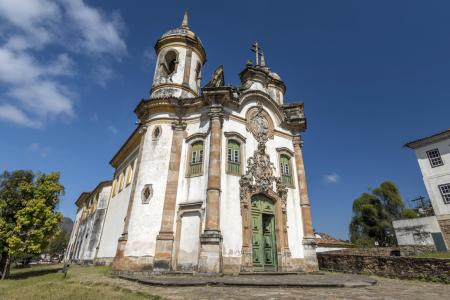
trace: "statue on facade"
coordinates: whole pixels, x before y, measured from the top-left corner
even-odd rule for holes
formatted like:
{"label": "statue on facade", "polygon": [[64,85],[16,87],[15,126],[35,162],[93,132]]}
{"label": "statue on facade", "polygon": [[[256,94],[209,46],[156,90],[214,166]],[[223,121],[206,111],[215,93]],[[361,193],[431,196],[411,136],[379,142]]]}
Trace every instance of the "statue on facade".
{"label": "statue on facade", "polygon": [[224,76],[223,65],[219,65],[215,70],[211,78],[207,84],[206,83],[205,87],[219,87],[224,86]]}

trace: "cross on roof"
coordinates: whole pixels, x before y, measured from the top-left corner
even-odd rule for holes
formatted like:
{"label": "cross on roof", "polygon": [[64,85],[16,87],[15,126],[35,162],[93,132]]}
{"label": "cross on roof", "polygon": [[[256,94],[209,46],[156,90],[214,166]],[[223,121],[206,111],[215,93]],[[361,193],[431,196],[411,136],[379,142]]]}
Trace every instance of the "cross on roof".
{"label": "cross on roof", "polygon": [[[254,52],[255,52],[255,65],[258,65],[265,66],[265,62],[263,50],[259,45],[258,42],[254,42],[252,45],[251,51]],[[260,58],[261,55],[261,60]]]}

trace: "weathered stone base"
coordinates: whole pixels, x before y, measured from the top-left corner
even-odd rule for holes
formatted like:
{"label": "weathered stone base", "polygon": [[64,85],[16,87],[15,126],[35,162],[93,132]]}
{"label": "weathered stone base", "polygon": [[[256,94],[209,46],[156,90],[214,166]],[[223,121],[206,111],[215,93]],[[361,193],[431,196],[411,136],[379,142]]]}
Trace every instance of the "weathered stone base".
{"label": "weathered stone base", "polygon": [[129,271],[133,272],[138,271],[153,271],[153,265],[154,257],[152,256],[142,256],[138,257],[132,256],[124,256],[118,259],[115,259],[112,265],[112,270],[115,271]]}
{"label": "weathered stone base", "polygon": [[314,272],[319,270],[317,257],[316,252],[316,241],[313,239],[306,239],[306,237],[303,241],[304,253],[304,271],[307,272]]}
{"label": "weathered stone base", "polygon": [[199,264],[198,268],[200,273],[221,273],[222,269],[221,260],[222,260],[221,253],[221,245],[222,237],[220,231],[206,231],[200,238],[200,243],[201,243]]}
{"label": "weathered stone base", "polygon": [[163,233],[159,232],[161,233],[157,236],[156,245],[154,264],[153,268],[155,272],[166,272],[171,270],[172,255],[174,239],[173,233]]}
{"label": "weathered stone base", "polygon": [[114,260],[114,257],[106,257],[102,258],[96,258],[94,261],[94,265],[105,266],[105,265],[108,266],[112,264]]}
{"label": "weathered stone base", "polygon": [[441,229],[442,235],[446,244],[447,248],[447,251],[450,251],[450,215],[442,215],[444,216],[439,216],[437,217],[439,225]]}
{"label": "weathered stone base", "polygon": [[236,275],[240,273],[241,271],[241,257],[223,257],[223,273],[226,274]]}

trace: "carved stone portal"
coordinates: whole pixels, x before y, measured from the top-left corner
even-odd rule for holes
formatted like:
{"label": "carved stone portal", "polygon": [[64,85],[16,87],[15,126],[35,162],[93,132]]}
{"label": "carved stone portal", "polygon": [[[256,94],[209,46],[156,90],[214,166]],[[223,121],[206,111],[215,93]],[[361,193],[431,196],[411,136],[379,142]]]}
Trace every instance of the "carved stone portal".
{"label": "carved stone portal", "polygon": [[270,134],[270,120],[260,106],[249,115],[253,117],[247,121],[251,130],[258,142],[258,147],[254,154],[247,161],[247,169],[245,175],[241,176],[240,183],[240,192],[241,212],[243,227],[242,266],[242,271],[253,272],[252,259],[252,239],[251,216],[251,205],[252,197],[257,194],[263,194],[270,198],[274,201],[276,213],[275,215],[277,248],[277,253],[280,271],[287,271],[290,267],[290,252],[287,237],[287,219],[286,212],[287,190],[286,186],[279,177],[274,176],[274,166],[266,152],[266,142]]}

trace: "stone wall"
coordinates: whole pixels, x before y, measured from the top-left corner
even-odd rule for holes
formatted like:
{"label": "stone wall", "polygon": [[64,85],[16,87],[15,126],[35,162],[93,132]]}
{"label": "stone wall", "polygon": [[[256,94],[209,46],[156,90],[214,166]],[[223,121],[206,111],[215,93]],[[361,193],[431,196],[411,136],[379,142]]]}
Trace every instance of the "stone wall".
{"label": "stone wall", "polygon": [[404,279],[419,279],[423,280],[450,283],[450,259],[434,259],[426,258],[404,257],[372,256],[321,253],[317,253],[320,270],[343,272],[348,273],[369,274]]}
{"label": "stone wall", "polygon": [[329,254],[340,254],[351,255],[372,256],[395,256],[392,252],[400,252],[400,256],[415,256],[423,253],[435,251],[435,247],[428,245],[406,245],[408,246],[388,247],[362,248],[347,248],[339,250],[326,252]]}

